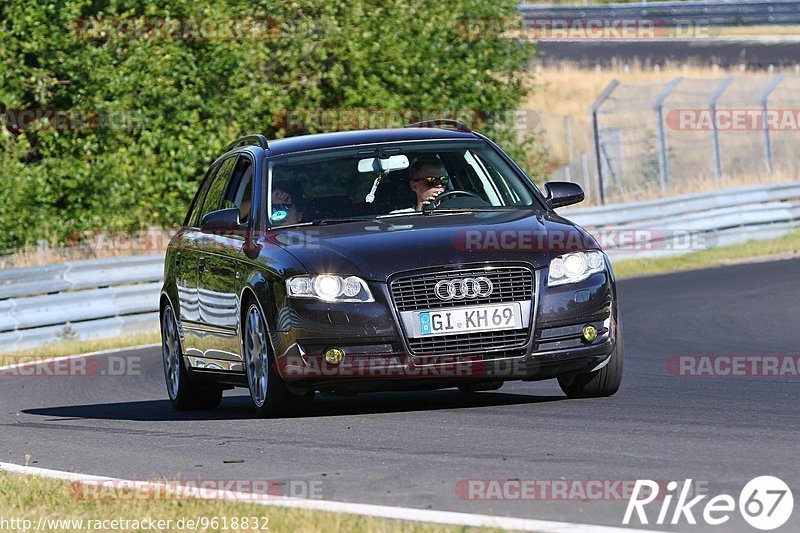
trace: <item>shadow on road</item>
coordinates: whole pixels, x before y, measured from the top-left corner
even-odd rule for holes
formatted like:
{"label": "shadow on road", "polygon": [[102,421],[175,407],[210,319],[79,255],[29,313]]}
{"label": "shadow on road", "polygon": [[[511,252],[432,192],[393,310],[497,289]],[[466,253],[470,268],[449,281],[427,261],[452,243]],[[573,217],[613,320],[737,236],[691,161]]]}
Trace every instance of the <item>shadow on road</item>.
{"label": "shadow on road", "polygon": [[[455,391],[441,390],[407,393],[373,393],[350,397],[322,397],[318,394],[312,412],[299,418],[315,418],[337,416],[365,415],[383,413],[431,411],[449,409],[464,409],[540,403],[564,400],[563,396],[542,396],[489,392],[465,394]],[[181,412],[174,410],[168,400],[157,400],[48,407],[23,410],[25,414],[78,419],[93,419],[147,421],[216,420],[255,418],[247,395],[225,396],[218,409],[210,411]]]}

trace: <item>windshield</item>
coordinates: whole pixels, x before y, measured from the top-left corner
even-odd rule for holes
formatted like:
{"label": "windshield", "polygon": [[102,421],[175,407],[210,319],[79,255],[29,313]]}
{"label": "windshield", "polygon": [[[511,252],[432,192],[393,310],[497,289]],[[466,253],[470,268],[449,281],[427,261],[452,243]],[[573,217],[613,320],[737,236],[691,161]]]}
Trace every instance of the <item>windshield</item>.
{"label": "windshield", "polygon": [[329,150],[313,154],[289,155],[273,160],[268,167],[268,198],[271,204],[267,210],[272,225],[281,225],[349,219],[371,218],[457,210],[544,209],[527,184],[488,146],[481,142],[459,143],[394,143],[381,146]]}

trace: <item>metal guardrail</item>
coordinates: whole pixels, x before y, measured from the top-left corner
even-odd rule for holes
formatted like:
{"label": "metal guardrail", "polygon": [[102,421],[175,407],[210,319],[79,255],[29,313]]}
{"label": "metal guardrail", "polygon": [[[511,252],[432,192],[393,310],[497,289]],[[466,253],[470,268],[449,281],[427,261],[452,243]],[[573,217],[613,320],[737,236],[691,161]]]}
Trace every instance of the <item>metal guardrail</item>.
{"label": "metal guardrail", "polygon": [[[112,336],[139,331],[155,331],[158,327],[157,312],[160,286],[163,275],[163,254],[110,259],[77,261],[55,265],[0,271],[0,351],[18,350],[64,339]],[[560,209],[559,213],[586,228],[595,235],[613,260],[678,254],[696,251],[696,246],[686,246],[687,240],[708,247],[722,246],[752,240],[778,237],[800,226],[800,181],[695,194],[649,201],[584,208]],[[205,304],[196,310],[200,315],[211,316],[236,303],[206,290],[202,298]],[[621,232],[635,233],[634,244],[612,241]]]}
{"label": "metal guardrail", "polygon": [[562,209],[559,213],[585,228],[596,237],[612,260],[618,260],[675,255],[716,247],[778,237],[800,226],[800,182],[752,186],[734,189],[686,195],[649,201],[584,208]]}
{"label": "metal guardrail", "polygon": [[163,270],[163,254],[108,259],[75,261],[38,267],[18,268],[0,271],[0,351],[18,350],[60,340],[121,335],[138,331],[152,331],[158,327],[157,309]]}
{"label": "metal guardrail", "polygon": [[519,5],[519,9],[526,20],[570,19],[648,19],[672,26],[699,24],[711,26],[736,25],[775,25],[800,23],[800,1],[790,0],[752,1],[738,2],[733,0],[712,2],[675,1],[669,2],[624,3],[584,6]]}

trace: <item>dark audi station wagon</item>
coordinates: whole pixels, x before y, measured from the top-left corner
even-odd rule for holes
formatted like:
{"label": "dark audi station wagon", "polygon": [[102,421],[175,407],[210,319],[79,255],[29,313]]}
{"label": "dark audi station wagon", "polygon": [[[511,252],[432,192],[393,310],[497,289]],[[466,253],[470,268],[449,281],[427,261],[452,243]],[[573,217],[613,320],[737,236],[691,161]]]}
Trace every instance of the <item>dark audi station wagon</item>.
{"label": "dark audi station wagon", "polygon": [[184,222],[168,247],[160,309],[164,367],[169,398],[176,409],[212,409],[219,405],[224,390],[246,386],[259,416],[283,416],[308,411],[316,395],[455,387],[466,393],[498,389],[508,380],[532,381],[555,378],[568,398],[610,396],[619,389],[623,367],[623,347],[613,272],[608,259],[588,232],[555,213],[555,208],[583,201],[583,192],[575,183],[546,182],[544,195],[516,163],[493,141],[455,121],[437,119],[404,128],[319,134],[269,141],[260,135],[249,135],[234,142],[208,169]]}

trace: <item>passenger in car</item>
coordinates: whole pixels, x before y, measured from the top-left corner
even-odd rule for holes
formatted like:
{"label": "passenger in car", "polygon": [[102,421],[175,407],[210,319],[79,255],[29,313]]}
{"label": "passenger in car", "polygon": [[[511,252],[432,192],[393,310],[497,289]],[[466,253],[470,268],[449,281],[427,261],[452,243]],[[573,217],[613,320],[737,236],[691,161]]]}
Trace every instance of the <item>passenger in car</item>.
{"label": "passenger in car", "polygon": [[288,224],[294,224],[302,221],[302,212],[296,203],[292,194],[279,185],[273,186],[272,197],[272,211],[270,218],[273,223]]}

